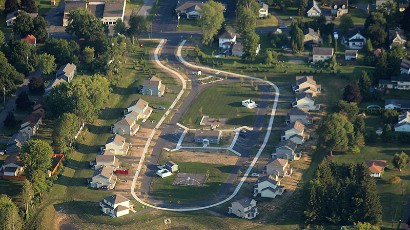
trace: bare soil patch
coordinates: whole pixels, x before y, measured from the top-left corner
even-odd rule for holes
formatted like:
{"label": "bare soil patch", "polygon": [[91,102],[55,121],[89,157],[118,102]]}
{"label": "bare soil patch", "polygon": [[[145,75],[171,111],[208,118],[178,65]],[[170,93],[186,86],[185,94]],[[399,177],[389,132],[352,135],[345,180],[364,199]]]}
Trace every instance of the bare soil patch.
{"label": "bare soil patch", "polygon": [[177,151],[175,152],[163,152],[164,155],[171,160],[173,160],[177,162],[192,162],[212,164],[219,163],[217,164],[228,165],[235,165],[239,159],[239,157],[227,151],[200,152],[184,151]]}
{"label": "bare soil patch", "polygon": [[203,186],[206,181],[208,176],[204,174],[183,173],[178,173],[176,178],[173,183],[173,185],[182,186]]}

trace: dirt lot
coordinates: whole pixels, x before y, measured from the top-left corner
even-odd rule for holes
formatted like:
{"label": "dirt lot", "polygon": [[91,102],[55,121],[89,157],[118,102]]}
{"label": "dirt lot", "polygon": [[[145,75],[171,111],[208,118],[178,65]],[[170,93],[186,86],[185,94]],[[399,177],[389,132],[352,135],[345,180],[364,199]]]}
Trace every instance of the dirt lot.
{"label": "dirt lot", "polygon": [[129,153],[130,156],[140,157],[142,156],[142,152],[146,143],[147,140],[152,130],[150,129],[145,128],[141,128],[138,132],[136,136],[131,137],[130,141],[132,145],[132,147]]}
{"label": "dirt lot", "polygon": [[219,163],[217,164],[230,165],[235,165],[239,158],[239,157],[230,152],[228,153],[225,151],[219,152],[221,151],[215,152],[201,152],[181,151],[178,151],[174,152],[163,152],[163,153],[166,157],[176,161],[179,162],[194,162],[212,164]]}

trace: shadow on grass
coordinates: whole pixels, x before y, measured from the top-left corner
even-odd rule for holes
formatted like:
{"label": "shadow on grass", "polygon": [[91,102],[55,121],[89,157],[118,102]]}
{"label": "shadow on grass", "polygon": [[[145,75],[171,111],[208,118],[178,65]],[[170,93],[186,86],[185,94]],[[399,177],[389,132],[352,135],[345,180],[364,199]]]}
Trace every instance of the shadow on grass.
{"label": "shadow on grass", "polygon": [[55,182],[55,184],[57,184],[65,186],[87,186],[87,178],[75,178],[64,176],[60,176]]}
{"label": "shadow on grass", "polygon": [[87,129],[90,133],[97,134],[103,134],[111,131],[111,127],[109,126],[99,126],[91,124],[86,125]]}
{"label": "shadow on grass", "polygon": [[253,125],[255,120],[256,120],[256,115],[248,115],[238,118],[231,118],[225,123],[228,125],[239,125],[243,126],[248,125],[246,126],[251,126]]}
{"label": "shadow on grass", "polygon": [[124,109],[122,108],[105,108],[101,113],[99,117],[103,120],[116,120],[124,115],[123,114]]}
{"label": "shadow on grass", "polygon": [[92,146],[81,143],[76,143],[75,146],[77,151],[81,153],[87,154],[92,153],[96,153],[100,151],[100,149],[101,145],[96,145]]}

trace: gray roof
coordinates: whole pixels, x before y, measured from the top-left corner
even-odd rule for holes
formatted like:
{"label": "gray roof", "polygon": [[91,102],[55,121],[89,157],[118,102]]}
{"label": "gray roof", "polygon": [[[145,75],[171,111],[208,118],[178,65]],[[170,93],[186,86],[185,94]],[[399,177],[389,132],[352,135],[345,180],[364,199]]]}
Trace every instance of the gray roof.
{"label": "gray roof", "polygon": [[102,176],[108,179],[112,176],[113,172],[113,169],[110,167],[103,167],[95,171],[94,172],[93,177],[100,176]]}
{"label": "gray roof", "polygon": [[289,160],[278,158],[275,159],[270,161],[266,164],[272,167],[273,167],[280,168],[278,167],[282,168],[287,165],[288,161]]}
{"label": "gray roof", "polygon": [[24,11],[20,10],[19,10],[12,12],[8,14],[7,13],[6,20],[7,21],[15,17],[17,17],[20,12],[24,12],[28,14],[31,18],[34,18],[38,16],[38,13],[28,13]]}
{"label": "gray roof", "polygon": [[75,71],[76,67],[76,65],[71,63],[67,63],[66,65],[61,66],[59,70],[58,70],[56,74],[57,76],[70,74],[71,73]]}
{"label": "gray roof", "polygon": [[285,147],[290,149],[294,151],[296,150],[297,146],[297,144],[290,140],[284,140],[280,142],[279,142],[277,146],[277,148]]}
{"label": "gray roof", "polygon": [[243,43],[236,42],[238,43],[235,43],[232,47],[232,52],[243,52],[243,48],[244,48],[242,44]]}
{"label": "gray roof", "polygon": [[237,202],[243,207],[248,207],[250,206],[253,199],[248,197],[244,197],[246,198],[243,198],[235,201]]}
{"label": "gray roof", "polygon": [[386,99],[385,102],[385,106],[390,104],[399,105],[400,105],[402,109],[410,109],[410,100],[393,99]]}
{"label": "gray roof", "polygon": [[313,36],[319,36],[319,35],[315,30],[311,28],[308,28],[304,30],[304,34],[306,35],[309,34]]}
{"label": "gray roof", "polygon": [[299,131],[299,132],[303,132],[305,127],[301,122],[297,120],[298,121],[292,122],[294,123],[290,123],[285,127],[285,131],[289,130],[294,128],[295,129]]}
{"label": "gray roof", "polygon": [[119,194],[115,195],[112,195],[108,197],[103,198],[112,204],[118,204],[124,202],[129,201],[129,199]]}
{"label": "gray roof", "polygon": [[122,145],[120,144],[123,144],[125,142],[125,138],[118,134],[116,134],[112,136],[107,139],[106,144],[114,142],[114,143]]}
{"label": "gray roof", "polygon": [[305,98],[305,97],[310,99],[313,100],[312,94],[310,93],[300,93],[296,94],[296,99],[299,100]]}
{"label": "gray roof", "polygon": [[307,82],[313,85],[316,85],[316,82],[313,78],[313,76],[297,76],[296,79],[296,85],[299,85],[303,83]]}
{"label": "gray roof", "polygon": [[186,1],[180,0],[178,4],[177,5],[175,10],[178,12],[184,11],[196,5],[201,6],[205,3],[202,1]]}
{"label": "gray roof", "polygon": [[141,109],[143,109],[148,106],[148,102],[147,102],[144,100],[140,98],[139,99],[132,102],[129,107],[136,106]]}
{"label": "gray roof", "polygon": [[119,18],[123,16],[124,1],[113,1],[111,2],[105,2],[105,4],[103,12],[103,17],[117,17]]}
{"label": "gray roof", "polygon": [[333,48],[321,47],[313,47],[313,55],[333,55]]}
{"label": "gray roof", "polygon": [[81,9],[86,9],[87,7],[87,3],[83,1],[65,1],[64,13],[68,13],[74,10]]}
{"label": "gray roof", "polygon": [[345,55],[350,56],[356,56],[358,52],[358,50],[346,50],[345,53]]}
{"label": "gray roof", "polygon": [[230,31],[225,31],[217,38],[222,39],[233,39],[236,35],[234,32]]}
{"label": "gray roof", "polygon": [[177,164],[171,161],[169,161],[165,163],[165,166],[168,167],[173,167],[175,165],[179,166]]}
{"label": "gray roof", "polygon": [[289,115],[303,115],[308,116],[308,112],[302,109],[295,107],[291,108],[291,109],[289,113]]}
{"label": "gray roof", "polygon": [[218,139],[220,137],[221,133],[221,131],[213,130],[195,130],[195,138],[210,139]]}
{"label": "gray roof", "polygon": [[110,163],[115,161],[115,156],[113,155],[97,155],[96,158],[96,162],[99,163]]}

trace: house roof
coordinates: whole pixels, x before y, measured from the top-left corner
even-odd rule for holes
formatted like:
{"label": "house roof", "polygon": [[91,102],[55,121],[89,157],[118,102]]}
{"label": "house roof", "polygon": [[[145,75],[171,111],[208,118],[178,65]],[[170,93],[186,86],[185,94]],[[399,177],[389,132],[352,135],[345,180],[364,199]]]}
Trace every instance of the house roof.
{"label": "house roof", "polygon": [[96,158],[96,162],[99,163],[110,163],[115,161],[115,156],[113,155],[97,155]]}
{"label": "house roof", "polygon": [[162,80],[159,78],[155,76],[152,76],[144,80],[143,85],[155,86],[156,87],[160,84]]}
{"label": "house roof", "polygon": [[366,161],[366,163],[367,167],[368,166],[370,171],[373,173],[379,173],[383,172],[384,169],[387,165],[387,161],[383,160],[370,160]]}
{"label": "house roof", "polygon": [[376,48],[378,49],[375,49],[373,53],[375,57],[380,57],[381,56],[383,51],[382,50],[381,48]]}
{"label": "house roof", "polygon": [[279,184],[279,181],[277,181],[275,176],[271,175],[262,175],[264,176],[260,176],[258,179],[258,183],[267,182],[268,182],[275,185]]}
{"label": "house roof", "polygon": [[222,39],[235,39],[233,38],[237,35],[235,33],[231,31],[226,31],[226,30],[217,38]]}
{"label": "house roof", "polygon": [[333,50],[334,52],[333,48],[321,47],[313,47],[313,55],[333,55]]}
{"label": "house roof", "polygon": [[15,134],[14,134],[7,144],[8,145],[18,144],[16,145],[19,147],[21,147],[24,143],[28,141],[29,137],[26,133],[19,132]]}
{"label": "house roof", "polygon": [[218,139],[220,137],[221,133],[221,131],[215,130],[195,130],[195,138],[210,139]]}
{"label": "house roof", "polygon": [[345,53],[346,56],[356,56],[358,54],[358,50],[346,50]]}
{"label": "house roof", "polygon": [[52,88],[56,87],[61,84],[63,83],[67,83],[68,82],[64,79],[60,78],[55,78],[57,79],[52,80],[49,84],[47,88]]}
{"label": "house roof", "polygon": [[[29,126],[33,127],[39,123],[42,117],[41,114],[36,113],[32,113],[23,120],[22,123],[23,124],[27,122],[29,123],[28,127]],[[25,127],[20,127],[23,128]]]}
{"label": "house roof", "polygon": [[409,69],[410,69],[410,60],[404,59],[402,59],[400,66],[400,68]]}
{"label": "house roof", "polygon": [[316,1],[312,0],[311,7],[308,11],[309,12],[311,12],[313,10],[319,13],[321,13],[321,10],[319,6]]}
{"label": "house roof", "polygon": [[57,72],[56,74],[57,76],[70,74],[71,73],[75,71],[76,67],[76,65],[71,63],[68,63],[64,65],[60,67],[60,68]]}
{"label": "house roof", "polygon": [[113,172],[113,169],[109,167],[103,167],[99,169],[94,171],[93,177],[100,176],[102,176],[108,179],[112,176]]}
{"label": "house roof", "polygon": [[269,10],[267,9],[270,7],[266,4],[262,2],[260,5],[261,9]]}
{"label": "house roof", "polygon": [[203,5],[204,3],[205,2],[197,1],[184,1],[180,0],[178,4],[177,5],[175,10],[178,12],[181,12],[187,10],[187,9],[192,7],[196,5],[200,6],[199,7]]}
{"label": "house roof", "polygon": [[296,85],[299,85],[303,83],[307,82],[313,85],[316,85],[316,81],[313,78],[313,76],[296,76]]}
{"label": "house roof", "polygon": [[286,148],[293,150],[293,151],[296,150],[297,146],[297,144],[290,140],[284,140],[280,142],[279,142],[277,146],[277,148],[285,147]]}
{"label": "house roof", "polygon": [[[8,14],[7,13],[6,20],[6,21],[10,21],[9,20],[14,18],[17,17],[20,12],[24,12],[26,13],[26,12],[21,10],[17,10],[17,11],[12,12]],[[38,15],[38,13],[27,13],[32,19],[33,18],[37,17]]]}
{"label": "house roof", "polygon": [[20,158],[18,154],[10,154],[12,155],[8,155],[5,159],[3,163],[3,165],[12,164],[13,164],[17,165],[22,166],[22,164]]}
{"label": "house roof", "polygon": [[238,200],[234,201],[238,203],[243,207],[247,207],[251,206],[251,201],[252,203],[253,199],[248,197],[243,197],[245,198],[242,198]]}
{"label": "house roof", "polygon": [[141,109],[142,110],[146,107],[148,107],[149,103],[144,100],[140,98],[139,99],[132,102],[129,107],[135,106]]}
{"label": "house roof", "polygon": [[190,7],[185,10],[187,12],[185,13],[190,13],[196,11],[200,11],[201,7],[201,5],[197,4],[194,5]]}
{"label": "house roof", "polygon": [[26,41],[30,44],[36,44],[36,37],[34,35],[28,34],[30,35],[25,36],[27,37],[21,38],[21,40],[25,40]]}
{"label": "house roof", "polygon": [[124,12],[123,10],[124,6],[124,1],[106,1],[105,4],[102,17],[122,17]]}
{"label": "house roof", "polygon": [[129,117],[122,117],[122,118],[118,120],[115,124],[117,125],[121,125],[130,126],[130,128],[133,124],[134,122],[135,124],[135,120],[134,120]]}
{"label": "house roof", "polygon": [[270,167],[281,168],[285,167],[288,163],[288,160],[279,158],[275,158],[277,159],[272,160],[267,163]]}
{"label": "house roof", "polygon": [[289,115],[303,115],[307,116],[308,115],[308,111],[307,113],[306,108],[305,110],[300,108],[294,107],[290,109]]}
{"label": "house roof", "polygon": [[116,212],[124,211],[125,210],[129,210],[129,208],[121,205],[118,205],[115,209]]}
{"label": "house roof", "polygon": [[169,167],[173,167],[175,165],[179,166],[177,164],[171,161],[169,161],[165,163],[165,166]]}
{"label": "house roof", "polygon": [[332,7],[336,5],[339,7],[341,7],[343,5],[347,6],[348,4],[348,0],[332,0],[331,3],[331,5]]}
{"label": "house roof", "polygon": [[116,134],[112,136],[107,139],[106,144],[112,143],[112,142],[117,144],[121,144],[120,145],[124,143],[125,142],[125,138],[118,134]]}
{"label": "house roof", "polygon": [[75,1],[65,1],[64,12],[65,14],[69,13],[74,10],[81,9],[86,9],[87,7],[87,3],[83,1],[73,0]]}
{"label": "house roof", "polygon": [[115,194],[117,195],[113,195],[103,198],[110,203],[116,205],[114,204],[119,204],[124,202],[129,201],[129,199],[119,194]]}
{"label": "house roof", "polygon": [[385,102],[385,106],[389,105],[390,104],[399,105],[402,107],[400,108],[406,109],[410,109],[410,100],[394,99],[386,99]]}
{"label": "house roof", "polygon": [[295,129],[300,132],[303,132],[305,127],[304,124],[297,120],[298,121],[296,121],[292,123],[290,123],[286,126],[285,131],[292,129]]}
{"label": "house roof", "polygon": [[238,42],[236,43],[232,46],[232,52],[243,52],[243,48],[244,48],[242,44],[243,43]]}
{"label": "house roof", "polygon": [[300,93],[296,94],[296,99],[297,101],[303,99],[303,98],[307,98],[313,100],[313,97],[311,93]]}
{"label": "house roof", "polygon": [[410,112],[408,111],[404,112],[403,114],[399,115],[398,120],[399,123],[405,122],[410,123]]}
{"label": "house roof", "polygon": [[318,31],[317,33],[314,29],[310,28],[308,28],[304,30],[304,35],[310,34],[309,35],[318,37],[319,36]]}

